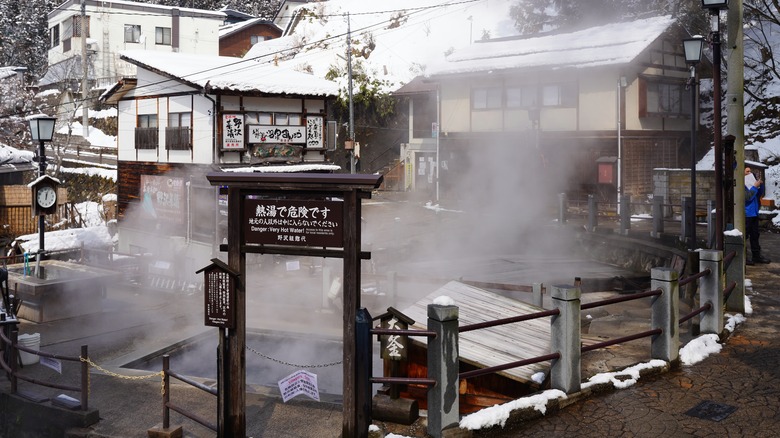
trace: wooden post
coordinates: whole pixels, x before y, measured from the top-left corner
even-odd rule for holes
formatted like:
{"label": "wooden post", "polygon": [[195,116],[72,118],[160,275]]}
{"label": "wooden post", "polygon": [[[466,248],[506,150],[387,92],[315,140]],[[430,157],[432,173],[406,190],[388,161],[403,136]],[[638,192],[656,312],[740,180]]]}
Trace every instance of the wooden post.
{"label": "wooden post", "polygon": [[357,424],[357,436],[368,436],[368,429],[371,423],[372,411],[371,385],[370,380],[372,376],[372,358],[373,360],[371,331],[372,319],[370,313],[364,308],[359,308],[355,322],[356,326],[356,390]]}
{"label": "wooden post", "polygon": [[162,425],[163,429],[168,429],[170,426],[170,412],[168,406],[170,399],[170,377],[168,373],[169,369],[169,360],[170,356],[166,354],[167,355],[163,355],[163,416]]}
{"label": "wooden post", "polygon": [[[89,365],[84,359],[81,363],[81,396],[80,394],[81,410],[87,412],[89,403]],[[88,345],[81,345],[81,357],[85,359],[89,358],[88,351]]]}
{"label": "wooden post", "polygon": [[225,422],[225,434],[222,438],[246,436],[246,376],[245,369],[246,325],[245,290],[246,255],[240,250],[243,243],[243,228],[242,219],[244,215],[243,194],[242,190],[231,186],[228,190],[228,204],[231,212],[228,216],[228,265],[233,271],[242,274],[236,279],[235,310],[235,329],[227,329],[226,344],[226,355],[227,371],[223,377],[223,391],[228,391],[224,398],[226,415]]}
{"label": "wooden post", "polygon": [[344,224],[343,237],[344,243],[343,276],[344,280],[343,287],[343,412],[342,437],[367,437],[368,430],[358,430],[359,418],[357,400],[356,383],[357,365],[355,360],[356,354],[355,344],[356,342],[355,323],[357,316],[357,312],[360,307],[360,237],[359,233],[360,205],[356,190],[344,194]]}

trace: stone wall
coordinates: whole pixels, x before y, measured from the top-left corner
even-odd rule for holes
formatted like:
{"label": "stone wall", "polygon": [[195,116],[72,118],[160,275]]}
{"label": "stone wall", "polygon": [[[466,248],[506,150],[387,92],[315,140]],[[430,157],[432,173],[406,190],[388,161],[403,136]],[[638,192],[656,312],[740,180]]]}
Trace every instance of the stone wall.
{"label": "stone wall", "polygon": [[[691,196],[691,174],[690,169],[654,169],[653,176],[653,196],[663,196],[665,205],[672,205],[664,208],[665,216],[668,217],[679,216],[681,213],[682,198]],[[706,211],[706,201],[715,199],[715,177],[714,170],[698,170],[696,173],[696,185],[697,211],[700,212]]]}

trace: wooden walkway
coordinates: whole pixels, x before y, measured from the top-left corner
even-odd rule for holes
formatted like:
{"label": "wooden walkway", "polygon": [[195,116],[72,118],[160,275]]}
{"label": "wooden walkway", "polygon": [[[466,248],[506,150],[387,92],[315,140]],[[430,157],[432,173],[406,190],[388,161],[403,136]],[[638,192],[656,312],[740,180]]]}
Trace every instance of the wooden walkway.
{"label": "wooden walkway", "polygon": [[[480,368],[490,367],[549,354],[551,346],[551,328],[550,316],[532,320],[466,332],[460,335],[459,344],[460,360]],[[427,329],[427,305],[432,303],[436,297],[445,296],[452,298],[459,309],[459,326],[462,326],[516,316],[540,312],[544,309],[455,281],[451,281],[439,289],[421,299],[408,308],[401,311],[417,322],[410,328]],[[551,362],[548,361],[504,371],[498,374],[523,383],[529,382],[535,373],[544,372],[547,376]],[[415,341],[425,343],[427,338],[415,337]]]}

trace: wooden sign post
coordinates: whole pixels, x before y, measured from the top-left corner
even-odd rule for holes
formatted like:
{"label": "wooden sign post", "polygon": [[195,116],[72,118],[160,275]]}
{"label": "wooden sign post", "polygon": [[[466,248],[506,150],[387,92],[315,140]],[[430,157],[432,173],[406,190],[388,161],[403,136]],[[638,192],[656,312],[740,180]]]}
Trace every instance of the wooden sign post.
{"label": "wooden sign post", "polygon": [[[372,401],[364,400],[367,388],[358,388],[357,376],[355,322],[360,303],[360,261],[370,258],[370,253],[361,251],[361,200],[370,198],[372,190],[378,188],[382,181],[382,175],[348,174],[280,173],[273,174],[216,172],[206,175],[210,183],[228,194],[228,243],[219,249],[228,253],[228,268],[242,278],[246,278],[246,253],[296,255],[318,257],[343,258],[343,414],[342,437],[367,437],[370,419],[361,408]],[[218,382],[220,394],[225,394],[224,437],[246,437],[246,362],[245,358],[246,338],[246,286],[244,281],[239,281],[235,296],[235,325],[226,332],[225,361],[229,378]]]}

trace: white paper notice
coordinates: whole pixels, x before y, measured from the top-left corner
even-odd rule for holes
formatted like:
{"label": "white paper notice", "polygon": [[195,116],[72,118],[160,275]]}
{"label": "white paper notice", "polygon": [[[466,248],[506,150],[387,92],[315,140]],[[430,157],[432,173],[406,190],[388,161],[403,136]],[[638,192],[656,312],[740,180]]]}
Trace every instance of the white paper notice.
{"label": "white paper notice", "polygon": [[62,366],[61,361],[56,359],[40,356],[40,364],[56,371],[60,374],[62,374]]}
{"label": "white paper notice", "polygon": [[317,401],[320,401],[317,380],[317,375],[304,370],[299,370],[286,377],[278,382],[280,392],[285,403],[289,400],[301,394],[305,395]]}

